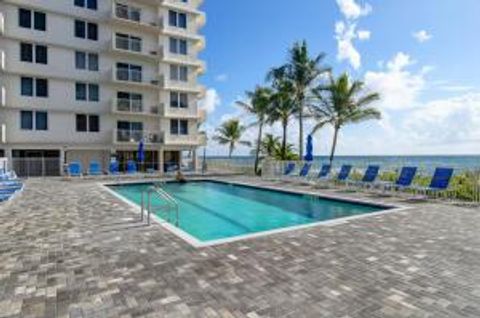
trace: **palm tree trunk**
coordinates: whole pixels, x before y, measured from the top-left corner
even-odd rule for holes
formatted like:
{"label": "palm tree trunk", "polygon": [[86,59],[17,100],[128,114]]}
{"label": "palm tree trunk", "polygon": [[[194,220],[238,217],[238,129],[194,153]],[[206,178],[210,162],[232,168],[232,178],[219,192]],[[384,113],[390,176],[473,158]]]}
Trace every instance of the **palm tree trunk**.
{"label": "palm tree trunk", "polygon": [[260,122],[259,124],[259,128],[257,142],[256,154],[255,161],[254,170],[257,175],[259,175],[258,167],[259,163],[259,158],[262,134],[263,126],[263,122]]}
{"label": "palm tree trunk", "polygon": [[282,160],[285,160],[286,158],[287,139],[287,130],[288,122],[286,121],[285,120],[282,124],[283,128],[283,132],[282,147]]}
{"label": "palm tree trunk", "polygon": [[229,159],[233,158],[232,157],[233,152],[234,148],[234,143],[232,143],[234,142],[230,143],[229,152]]}
{"label": "palm tree trunk", "polygon": [[334,131],[333,141],[332,145],[330,157],[330,164],[331,166],[333,162],[336,149],[337,142],[338,138],[338,133],[340,128],[336,127],[335,126]]}
{"label": "palm tree trunk", "polygon": [[299,152],[300,160],[303,160],[303,103],[304,102],[300,101],[299,116]]}

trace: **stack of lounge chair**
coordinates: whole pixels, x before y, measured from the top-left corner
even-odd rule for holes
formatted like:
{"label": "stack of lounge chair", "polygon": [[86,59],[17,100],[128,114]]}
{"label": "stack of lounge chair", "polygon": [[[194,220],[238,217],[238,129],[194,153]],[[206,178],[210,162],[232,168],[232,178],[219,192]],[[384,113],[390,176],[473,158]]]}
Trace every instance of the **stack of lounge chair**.
{"label": "stack of lounge chair", "polygon": [[18,193],[23,190],[23,183],[19,180],[14,171],[6,172],[0,174],[0,202],[4,202],[9,200],[13,198]]}

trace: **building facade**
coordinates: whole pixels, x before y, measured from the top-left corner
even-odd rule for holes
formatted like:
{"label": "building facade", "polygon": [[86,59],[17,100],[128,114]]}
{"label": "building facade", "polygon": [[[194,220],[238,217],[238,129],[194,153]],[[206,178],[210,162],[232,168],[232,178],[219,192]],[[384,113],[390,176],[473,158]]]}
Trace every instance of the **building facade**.
{"label": "building facade", "polygon": [[198,130],[206,115],[197,106],[205,91],[204,87],[197,83],[197,77],[205,71],[205,64],[197,57],[205,45],[205,38],[198,33],[205,22],[205,14],[197,9],[203,0],[1,0],[0,5],[0,156],[8,157],[17,173],[34,175],[38,169],[44,174],[60,174],[70,161],[81,161],[85,171],[92,160],[99,161],[106,170],[110,160],[115,157],[121,163],[136,159],[139,142],[144,141],[148,169],[163,171],[185,164],[182,159],[188,158],[195,169],[197,148],[205,144],[205,135]]}

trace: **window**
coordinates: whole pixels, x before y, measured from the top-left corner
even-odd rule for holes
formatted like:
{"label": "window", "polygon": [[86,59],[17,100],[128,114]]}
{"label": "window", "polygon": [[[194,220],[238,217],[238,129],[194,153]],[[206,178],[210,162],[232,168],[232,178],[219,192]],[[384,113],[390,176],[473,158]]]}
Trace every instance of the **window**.
{"label": "window", "polygon": [[75,89],[76,93],[75,92],[76,100],[79,101],[89,101],[98,102],[99,100],[99,85],[97,84],[93,84],[81,83],[77,82],[75,85]]}
{"label": "window", "polygon": [[34,88],[33,90],[34,84],[33,86],[34,79],[29,77],[22,77],[21,80],[21,95],[24,96],[34,96]]}
{"label": "window", "polygon": [[21,111],[20,115],[21,117],[21,129],[24,130],[33,130],[33,112],[31,111]]}
{"label": "window", "polygon": [[41,112],[37,111],[35,114],[35,122],[36,130],[48,130],[48,117],[47,112]]}
{"label": "window", "polygon": [[35,45],[27,43],[20,43],[20,60],[23,62],[29,62],[33,63],[34,59],[34,52],[35,54],[35,62],[39,64],[47,64],[48,60],[47,47],[42,45]]}
{"label": "window", "polygon": [[36,63],[41,64],[48,64],[48,51],[46,46],[40,45],[36,45],[35,48],[35,59]]}
{"label": "window", "polygon": [[188,80],[188,68],[187,66],[171,65],[170,66],[170,79],[176,81],[180,81],[187,82]]}
{"label": "window", "polygon": [[46,79],[41,79],[37,78],[36,81],[36,96],[39,97],[48,97],[48,80]]}
{"label": "window", "polygon": [[188,108],[188,93],[172,92],[170,94],[170,106],[176,108]]}
{"label": "window", "polygon": [[116,33],[116,39],[115,44],[117,49],[130,50],[130,51],[141,52],[142,50],[142,39],[138,37],[132,36],[126,34]]}
{"label": "window", "polygon": [[31,28],[31,22],[32,18],[31,11],[29,10],[24,9],[20,8],[18,12],[19,14],[19,26],[25,28]]}
{"label": "window", "polygon": [[100,122],[99,117],[100,116],[96,115],[77,114],[76,117],[76,131],[79,132],[99,132],[100,130]]}
{"label": "window", "polygon": [[139,8],[135,8],[130,6],[118,3],[116,3],[115,11],[116,17],[133,21],[140,22],[141,18],[141,11]]}
{"label": "window", "polygon": [[143,137],[143,124],[144,123],[140,122],[117,121],[117,140],[120,142],[139,142]]}
{"label": "window", "polygon": [[189,121],[185,120],[172,119],[170,122],[170,134],[173,135],[188,135],[188,122]]}
{"label": "window", "polygon": [[75,20],[74,25],[74,27],[75,37],[82,38],[87,38],[91,40],[97,41],[98,39],[98,28],[97,24],[93,23],[89,23],[79,20]]}
{"label": "window", "polygon": [[169,25],[175,27],[183,28],[186,29],[187,27],[187,17],[185,13],[181,13],[171,10],[169,12]]}
{"label": "window", "polygon": [[99,59],[98,54],[93,53],[89,53],[77,51],[75,53],[75,68],[77,69],[94,71],[98,71],[99,69]]}
{"label": "window", "polygon": [[142,112],[143,110],[143,97],[142,95],[137,93],[123,92],[117,92],[117,108],[119,111],[136,112]]}
{"label": "window", "polygon": [[93,10],[97,10],[98,5],[97,4],[97,0],[74,0],[74,5],[78,7],[87,8]]}
{"label": "window", "polygon": [[34,28],[35,30],[46,31],[46,14],[41,12],[36,12],[35,10],[34,15]]}
{"label": "window", "polygon": [[[42,131],[48,130],[48,116],[47,112],[43,111],[38,111],[34,112],[32,111],[21,111],[20,114],[20,121],[21,129],[24,130],[44,130]],[[34,125],[35,122],[35,127]]]}
{"label": "window", "polygon": [[124,63],[118,63],[116,64],[117,72],[117,80],[124,81],[142,82],[142,66]]}
{"label": "window", "polygon": [[170,53],[186,55],[188,54],[188,46],[187,41],[183,39],[171,38],[169,39]]}
{"label": "window", "polygon": [[24,43],[20,43],[20,60],[24,62],[33,62],[33,46],[32,44]]}
{"label": "window", "polygon": [[[18,14],[19,24],[20,27],[25,28],[31,29],[33,24],[33,28],[36,30],[42,31],[46,31],[46,14],[42,12],[34,11],[32,16],[32,11],[27,9],[19,8]],[[33,18],[33,22],[32,24],[32,20]]]}

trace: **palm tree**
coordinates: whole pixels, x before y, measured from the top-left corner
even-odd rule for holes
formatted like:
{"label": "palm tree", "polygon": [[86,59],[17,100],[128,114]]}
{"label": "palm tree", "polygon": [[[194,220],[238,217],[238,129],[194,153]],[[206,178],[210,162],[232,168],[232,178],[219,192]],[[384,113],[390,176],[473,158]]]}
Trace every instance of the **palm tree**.
{"label": "palm tree", "polygon": [[380,95],[372,92],[361,94],[364,89],[364,83],[360,81],[350,81],[348,74],[345,73],[337,79],[330,75],[329,83],[325,85],[320,85],[314,92],[317,102],[311,105],[311,110],[317,122],[312,131],[312,134],[327,125],[331,125],[334,129],[333,140],[330,157],[330,163],[332,163],[334,158],[339,132],[341,128],[348,124],[357,123],[373,119],[380,119],[381,115],[380,111],[372,107],[368,107],[371,103],[380,99]]}
{"label": "palm tree", "polygon": [[241,125],[239,119],[232,119],[223,123],[220,127],[216,129],[217,134],[212,138],[217,142],[222,145],[229,145],[229,158],[231,158],[237,144],[240,144],[248,146],[252,144],[248,141],[241,140],[243,134],[247,129],[245,126]]}
{"label": "palm tree", "polygon": [[300,157],[303,158],[304,126],[304,122],[306,107],[306,102],[307,98],[310,93],[313,86],[321,75],[330,72],[330,68],[322,66],[322,63],[325,57],[325,53],[321,53],[311,59],[308,51],[308,47],[306,41],[302,41],[294,44],[289,53],[288,62],[284,65],[278,68],[272,69],[266,78],[278,77],[278,76],[287,78],[292,83],[294,96],[297,109],[296,114],[299,120],[299,147]]}
{"label": "palm tree", "polygon": [[242,101],[235,102],[249,113],[255,115],[258,119],[251,125],[258,125],[258,135],[256,145],[254,170],[256,174],[259,174],[258,168],[259,164],[260,147],[263,134],[263,127],[266,122],[268,114],[270,103],[271,101],[272,89],[258,86],[255,91],[245,93],[250,100],[250,104]]}
{"label": "palm tree", "polygon": [[269,157],[273,157],[277,148],[281,148],[281,141],[280,137],[272,135],[273,134],[266,134],[264,138],[262,140],[260,145],[261,153],[266,156]]}
{"label": "palm tree", "polygon": [[282,136],[282,160],[286,160],[287,148],[287,130],[289,121],[296,114],[296,108],[294,99],[292,94],[293,88],[292,84],[279,74],[273,80],[273,86],[275,91],[271,98],[268,123],[272,124],[278,121],[281,123],[283,133]]}

